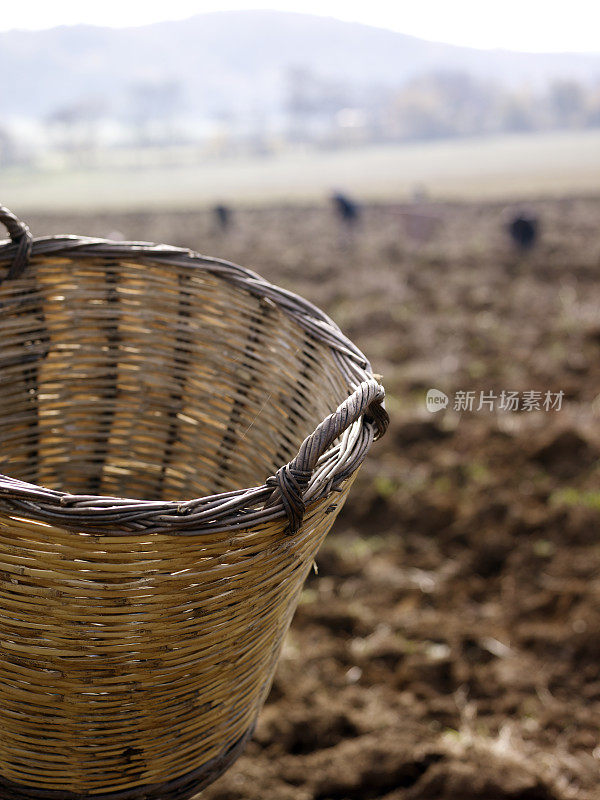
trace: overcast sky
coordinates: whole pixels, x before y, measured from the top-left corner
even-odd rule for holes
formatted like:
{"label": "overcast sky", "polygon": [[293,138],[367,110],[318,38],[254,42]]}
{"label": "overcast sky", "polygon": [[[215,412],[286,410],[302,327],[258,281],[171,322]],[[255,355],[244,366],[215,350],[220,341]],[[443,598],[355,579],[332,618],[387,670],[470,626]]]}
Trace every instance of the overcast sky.
{"label": "overcast sky", "polygon": [[503,48],[533,51],[600,51],[600,2],[596,0],[460,0],[272,0],[232,0],[169,0],[168,4],[161,0],[21,0],[13,3],[5,0],[0,17],[0,31],[13,28],[40,29],[65,24],[83,23],[118,27],[140,25],[170,19],[182,19],[200,13],[221,10],[262,8],[318,14],[388,28],[432,40],[483,48]]}

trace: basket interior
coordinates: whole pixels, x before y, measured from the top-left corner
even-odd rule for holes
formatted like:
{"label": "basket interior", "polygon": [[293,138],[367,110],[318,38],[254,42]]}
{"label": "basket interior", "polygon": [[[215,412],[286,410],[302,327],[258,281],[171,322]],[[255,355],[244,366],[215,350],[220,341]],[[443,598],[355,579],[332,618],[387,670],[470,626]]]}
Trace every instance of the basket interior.
{"label": "basket interior", "polygon": [[294,456],[302,440],[347,396],[347,385],[330,351],[275,306],[202,269],[102,259],[42,259],[32,262],[21,279],[0,284],[0,472],[21,480],[72,493],[177,500],[259,485]]}

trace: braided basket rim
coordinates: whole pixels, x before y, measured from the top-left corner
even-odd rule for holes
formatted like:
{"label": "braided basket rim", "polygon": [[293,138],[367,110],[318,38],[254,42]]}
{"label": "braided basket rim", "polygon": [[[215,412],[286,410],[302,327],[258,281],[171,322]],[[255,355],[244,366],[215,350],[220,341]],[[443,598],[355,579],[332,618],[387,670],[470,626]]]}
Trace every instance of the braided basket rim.
{"label": "braided basket rim", "polygon": [[[89,258],[102,258],[185,269],[200,269],[256,296],[262,302],[275,305],[318,342],[329,347],[352,395],[305,440],[301,448],[311,453],[312,468],[303,467],[306,478],[301,490],[300,501],[314,502],[336,490],[362,463],[373,441],[384,434],[389,420],[384,407],[385,391],[373,373],[368,359],[327,314],[306,299],[267,280],[256,272],[229,261],[204,255],[191,249],[139,241],[121,241],[73,235],[57,235],[30,239],[30,258],[38,263],[45,258],[65,258],[74,262]],[[9,515],[23,516],[68,530],[109,535],[152,533],[188,535],[209,532],[233,531],[292,516],[286,499],[285,482],[294,480],[297,457],[262,485],[181,501],[149,500],[101,495],[76,495],[19,480],[0,473],[0,511]],[[22,249],[16,240],[0,241],[0,268],[12,266],[14,279],[14,264]],[[332,442],[347,428],[349,432],[333,447]],[[327,431],[320,430],[328,422]]]}

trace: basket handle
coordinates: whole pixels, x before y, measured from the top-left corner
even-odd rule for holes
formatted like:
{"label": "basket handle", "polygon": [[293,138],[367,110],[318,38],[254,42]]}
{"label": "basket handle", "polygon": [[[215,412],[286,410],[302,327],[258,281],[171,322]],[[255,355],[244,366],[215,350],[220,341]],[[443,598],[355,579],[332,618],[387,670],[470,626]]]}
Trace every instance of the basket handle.
{"label": "basket handle", "polygon": [[28,263],[31,254],[33,237],[27,225],[20,220],[7,208],[0,204],[0,222],[8,231],[11,240],[16,249],[11,265],[6,276],[9,279],[15,279],[21,276]]}
{"label": "basket handle", "polygon": [[358,419],[363,416],[366,423],[376,426],[376,438],[380,438],[386,431],[389,421],[389,417],[382,404],[385,396],[384,388],[373,378],[361,383],[354,393],[347,398],[337,409],[320,423],[312,434],[305,439],[294,459],[279,469],[275,475],[267,480],[267,485],[276,487],[264,507],[270,507],[281,501],[289,520],[288,533],[296,533],[302,522],[306,506],[302,498],[319,459],[335,440]]}

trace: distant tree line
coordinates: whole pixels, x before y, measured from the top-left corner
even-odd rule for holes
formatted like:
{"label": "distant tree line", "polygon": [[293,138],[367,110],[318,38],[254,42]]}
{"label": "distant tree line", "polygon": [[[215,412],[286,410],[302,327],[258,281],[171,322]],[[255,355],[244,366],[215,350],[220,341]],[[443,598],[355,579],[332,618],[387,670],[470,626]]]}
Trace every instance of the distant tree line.
{"label": "distant tree line", "polygon": [[191,145],[212,153],[226,154],[247,146],[261,153],[289,144],[300,143],[331,147],[378,142],[404,142],[514,132],[593,128],[600,126],[600,79],[587,85],[570,79],[557,80],[544,88],[504,86],[460,72],[441,71],[423,75],[399,87],[379,86],[356,86],[344,81],[326,79],[305,66],[291,67],[283,77],[280,108],[258,109],[250,119],[231,107],[203,118],[203,110],[187,103],[180,82],[174,79],[133,83],[118,105],[105,96],[87,96],[58,107],[37,123],[38,137],[26,146],[20,132],[7,123],[0,125],[0,167],[33,161],[39,153],[60,153],[82,165],[98,163],[108,147],[140,149]]}
{"label": "distant tree line", "polygon": [[478,80],[467,74],[440,72],[419,78],[395,93],[389,106],[389,117],[385,127],[392,137],[403,139],[426,139],[474,135],[489,133],[588,128],[600,125],[600,80],[596,86],[589,87],[568,79],[555,81],[546,90],[509,89]]}
{"label": "distant tree line", "polygon": [[319,131],[343,138],[344,128],[356,130],[345,132],[347,136],[373,141],[407,141],[449,138],[495,133],[588,128],[600,126],[600,77],[595,85],[586,85],[570,79],[556,80],[544,89],[510,88],[476,78],[467,73],[443,71],[423,75],[396,89],[370,87],[368,91],[360,93],[348,86],[333,86],[306,71],[294,71],[291,77],[288,104],[292,122],[290,130],[292,136],[306,137],[307,133]]}

